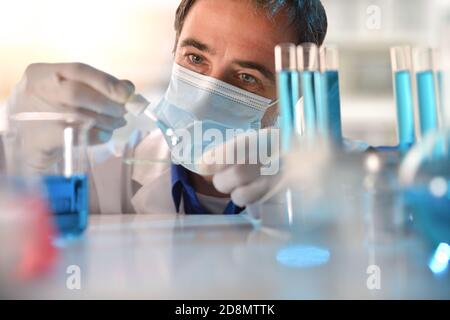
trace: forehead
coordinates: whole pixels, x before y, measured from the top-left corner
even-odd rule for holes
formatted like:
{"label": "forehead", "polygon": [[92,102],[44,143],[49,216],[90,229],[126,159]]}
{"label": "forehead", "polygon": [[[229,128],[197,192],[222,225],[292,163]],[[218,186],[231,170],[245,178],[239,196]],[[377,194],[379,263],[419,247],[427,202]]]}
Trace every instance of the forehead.
{"label": "forehead", "polygon": [[183,29],[180,35],[180,41],[184,38],[193,37],[211,47],[216,53],[224,58],[229,58],[247,60],[273,65],[273,56],[274,46],[279,43],[288,42],[295,42],[296,38],[292,29],[287,25],[285,13],[281,12],[270,19],[264,11],[255,7],[251,0],[228,0],[224,1],[210,0],[198,0],[190,10],[184,23]]}

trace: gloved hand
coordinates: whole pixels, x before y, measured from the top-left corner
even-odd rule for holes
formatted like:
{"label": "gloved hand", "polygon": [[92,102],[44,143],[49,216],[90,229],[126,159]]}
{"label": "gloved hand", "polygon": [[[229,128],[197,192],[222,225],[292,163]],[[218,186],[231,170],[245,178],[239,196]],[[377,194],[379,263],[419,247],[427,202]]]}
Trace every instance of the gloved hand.
{"label": "gloved hand", "polygon": [[[128,80],[119,80],[112,76],[87,65],[78,63],[46,64],[41,63],[28,66],[21,80],[15,88],[7,103],[9,117],[19,113],[29,112],[74,113],[94,120],[94,125],[89,134],[89,143],[94,144],[108,142],[114,130],[125,125],[125,104],[134,91],[134,85]],[[60,128],[48,126],[43,128],[41,123],[40,125],[27,125],[26,130],[27,143],[23,143],[22,152],[30,168],[39,172],[58,160],[55,156],[56,152],[62,145],[61,132]]]}
{"label": "gloved hand", "polygon": [[90,136],[91,143],[102,143],[109,140],[114,130],[127,124],[124,119],[125,111],[124,105],[133,93],[135,88],[131,82],[126,80],[119,80],[112,76],[87,65],[79,63],[72,63],[50,64],[39,63],[28,66],[21,80],[7,103],[10,115],[22,112],[66,112],[77,113],[95,119],[95,124]]}
{"label": "gloved hand", "polygon": [[[298,191],[304,189],[308,196],[313,197],[320,191],[321,185],[317,180],[322,181],[320,177],[326,173],[325,169],[331,156],[331,150],[319,141],[313,146],[306,141],[299,141],[298,145],[290,152],[281,156],[279,150],[279,131],[275,129],[263,129],[251,135],[239,135],[227,142],[207,152],[203,157],[200,170],[206,174],[213,175],[213,184],[218,191],[226,194],[230,194],[233,201],[237,206],[246,207],[249,214],[257,218],[260,216],[261,204],[269,202],[278,203],[286,200],[282,192],[291,187],[295,187]],[[246,147],[245,151],[235,158],[234,164],[228,164],[223,160],[231,149],[236,155],[239,148]],[[253,147],[256,141],[259,148],[255,151]],[[270,140],[270,132],[276,133]],[[255,152],[259,153],[255,161]],[[263,152],[269,148],[269,153]],[[243,143],[246,139],[248,143]]]}
{"label": "gloved hand", "polygon": [[276,186],[282,176],[280,172],[279,145],[279,131],[276,129],[263,129],[249,134],[240,134],[225,143],[214,148],[205,153],[199,166],[201,172],[205,175],[213,175],[213,183],[216,189],[221,193],[230,194],[233,202],[240,207],[244,207],[257,202],[263,198],[266,194]]}

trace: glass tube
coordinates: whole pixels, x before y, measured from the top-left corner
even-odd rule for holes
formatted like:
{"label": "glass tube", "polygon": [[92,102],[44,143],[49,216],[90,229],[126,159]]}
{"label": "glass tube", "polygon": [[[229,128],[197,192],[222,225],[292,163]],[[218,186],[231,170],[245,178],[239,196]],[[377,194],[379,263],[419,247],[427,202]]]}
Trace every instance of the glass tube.
{"label": "glass tube", "polygon": [[440,113],[439,118],[440,131],[444,146],[444,154],[446,158],[450,159],[450,44],[448,40],[448,35],[450,31],[450,14],[442,24],[441,31],[440,50],[434,50],[434,55],[435,69],[437,76],[439,103],[438,113]]}
{"label": "glass tube", "polygon": [[275,60],[277,75],[277,85],[279,102],[281,119],[281,124],[280,122],[282,148],[284,152],[289,151],[292,144],[293,139],[297,134],[301,134],[303,130],[302,126],[296,120],[299,116],[300,111],[299,104],[300,95],[299,90],[299,79],[297,69],[297,65],[296,46],[291,43],[277,45],[275,48]]}
{"label": "glass tube", "polygon": [[432,49],[428,48],[414,48],[413,53],[413,66],[416,73],[417,89],[421,135],[422,137],[434,130],[438,128],[437,101],[437,94],[436,96],[437,88],[434,70],[433,53]]}
{"label": "glass tube", "polygon": [[325,51],[323,47],[318,50],[319,67],[318,71],[314,73],[314,80],[316,116],[317,131],[321,138],[325,139],[329,137],[329,125],[328,105],[327,92],[328,92],[326,80],[324,76],[325,72]]}
{"label": "glass tube", "polygon": [[303,113],[304,133],[310,140],[315,136],[317,128],[316,127],[316,109],[314,79],[314,75],[318,70],[318,47],[313,43],[305,43],[298,46],[297,49],[298,69],[300,73],[301,85],[303,100]]}
{"label": "glass tube", "polygon": [[444,130],[445,143],[447,150],[447,157],[450,157],[450,44],[448,40],[448,35],[450,31],[450,15],[448,19],[443,28],[441,44],[440,66],[441,70],[439,76],[440,74],[441,98],[441,105],[440,109],[442,113],[441,115],[442,123],[441,121],[443,132]]}
{"label": "glass tube", "polygon": [[[447,36],[442,36],[442,49],[440,57],[441,66],[440,80],[442,97],[441,104],[442,115],[443,121],[443,125],[446,129],[450,129],[450,43],[448,40]],[[450,17],[448,24],[444,29],[443,34],[448,35],[450,31]]]}
{"label": "glass tube", "polygon": [[325,78],[327,93],[328,120],[329,132],[335,145],[342,145],[342,135],[341,112],[340,97],[339,74],[339,52],[337,47],[329,46],[323,47],[324,56],[322,61],[324,61],[324,66],[320,69],[325,69],[323,75]]}
{"label": "glass tube", "polygon": [[414,101],[413,97],[411,73],[411,48],[408,46],[391,47],[391,62],[393,78],[395,101],[396,99],[397,121],[397,130],[399,147],[400,151],[407,151],[415,141]]}

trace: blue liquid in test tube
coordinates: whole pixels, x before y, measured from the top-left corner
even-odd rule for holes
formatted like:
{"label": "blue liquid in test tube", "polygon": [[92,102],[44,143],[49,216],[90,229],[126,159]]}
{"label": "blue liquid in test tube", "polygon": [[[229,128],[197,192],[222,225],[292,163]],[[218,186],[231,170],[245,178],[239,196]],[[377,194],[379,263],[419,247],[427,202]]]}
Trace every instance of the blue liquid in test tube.
{"label": "blue liquid in test tube", "polygon": [[399,144],[400,150],[407,150],[414,144],[415,140],[414,113],[413,96],[412,91],[411,76],[409,70],[397,71],[394,76],[397,113],[397,121]]}
{"label": "blue liquid in test tube", "polygon": [[426,71],[418,72],[416,76],[417,80],[419,107],[420,123],[422,136],[426,135],[429,132],[437,128],[437,108],[436,89],[434,76],[434,72],[430,70]]}
{"label": "blue liquid in test tube", "polygon": [[69,177],[61,176],[50,176],[44,176],[43,180],[47,193],[48,201],[55,220],[55,225],[59,231],[59,235],[65,238],[70,238],[80,236],[86,228],[88,223],[88,208],[89,204],[88,195],[88,181],[86,175],[77,175]]}
{"label": "blue liquid in test tube", "polygon": [[338,146],[342,141],[342,135],[339,88],[338,71],[327,71],[323,73],[316,71],[303,71],[301,73],[305,120],[305,131],[309,134],[313,135],[316,130],[323,135],[328,135]]}
{"label": "blue liquid in test tube", "polygon": [[285,152],[290,149],[292,138],[298,130],[297,126],[298,110],[296,110],[299,97],[299,76],[297,71],[291,70],[283,70],[278,72],[278,90],[281,119],[281,125],[282,147]]}
{"label": "blue liquid in test tube", "polygon": [[313,137],[316,130],[316,118],[314,86],[314,72],[310,71],[304,71],[300,73],[302,93],[303,94],[304,114],[305,134],[310,137]]}
{"label": "blue liquid in test tube", "polygon": [[327,85],[327,80],[324,73],[318,72],[314,72],[314,78],[315,100],[317,127],[318,133],[323,137],[329,137],[329,126],[330,128],[329,120],[328,99],[327,90],[328,92]]}
{"label": "blue liquid in test tube", "polygon": [[330,70],[325,72],[324,76],[326,80],[327,96],[328,104],[327,102],[328,110],[328,121],[331,137],[336,144],[339,145],[342,143],[342,136],[341,113],[340,102],[339,79],[339,75],[337,70]]}

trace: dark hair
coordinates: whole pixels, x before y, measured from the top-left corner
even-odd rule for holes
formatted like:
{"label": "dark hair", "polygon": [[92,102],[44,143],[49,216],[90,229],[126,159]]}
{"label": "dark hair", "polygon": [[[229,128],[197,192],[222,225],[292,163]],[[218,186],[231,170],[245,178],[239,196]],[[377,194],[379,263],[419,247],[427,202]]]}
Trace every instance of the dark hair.
{"label": "dark hair", "polygon": [[[269,17],[272,17],[284,9],[288,17],[288,23],[297,33],[297,44],[311,42],[320,45],[323,43],[327,30],[327,18],[325,10],[320,0],[251,0],[257,8],[261,8],[265,10]],[[175,25],[176,37],[176,43],[177,43],[187,15],[189,11],[197,0],[182,0],[176,11]]]}

